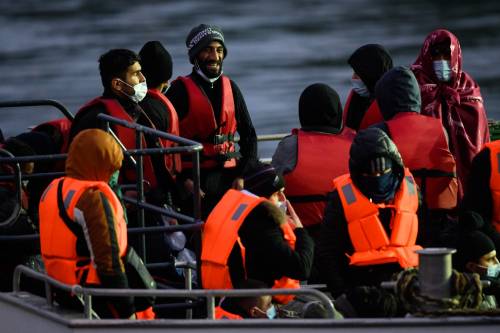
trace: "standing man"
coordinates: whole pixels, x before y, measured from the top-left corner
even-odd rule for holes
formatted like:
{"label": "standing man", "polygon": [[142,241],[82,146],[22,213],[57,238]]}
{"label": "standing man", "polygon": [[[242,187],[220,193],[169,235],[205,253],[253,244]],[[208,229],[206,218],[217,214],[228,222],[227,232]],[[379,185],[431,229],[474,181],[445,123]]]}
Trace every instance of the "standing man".
{"label": "standing man", "polygon": [[[186,41],[190,63],[194,64],[192,74],[180,77],[174,82],[166,94],[176,109],[180,124],[180,136],[201,142],[204,147],[200,163],[201,171],[201,188],[205,193],[203,206],[205,216],[213,208],[243,169],[247,162],[256,158],[257,152],[257,143],[255,131],[242,94],[237,85],[223,74],[223,61],[227,54],[227,50],[222,30],[218,27],[204,24],[200,24],[192,29],[188,35]],[[183,161],[183,173],[187,188],[192,188],[190,156],[186,155]],[[240,137],[238,153],[235,148],[234,136],[237,131]],[[242,188],[241,179],[233,184],[238,190]]]}

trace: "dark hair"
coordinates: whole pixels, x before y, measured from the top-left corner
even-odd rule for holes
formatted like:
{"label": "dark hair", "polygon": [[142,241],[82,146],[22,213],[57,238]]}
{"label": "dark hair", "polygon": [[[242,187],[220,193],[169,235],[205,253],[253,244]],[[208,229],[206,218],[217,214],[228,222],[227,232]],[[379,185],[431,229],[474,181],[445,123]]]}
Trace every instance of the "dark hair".
{"label": "dark hair", "polygon": [[17,157],[25,156],[36,155],[36,154],[32,147],[26,143],[19,139],[15,137],[11,137],[5,141],[4,146],[3,148],[8,151],[13,155]]}
{"label": "dark hair", "polygon": [[116,77],[124,79],[125,74],[129,66],[133,65],[135,63],[141,61],[138,55],[132,51],[127,49],[113,49],[100,56],[99,61],[99,68],[102,84],[105,89],[111,89],[111,80]]}

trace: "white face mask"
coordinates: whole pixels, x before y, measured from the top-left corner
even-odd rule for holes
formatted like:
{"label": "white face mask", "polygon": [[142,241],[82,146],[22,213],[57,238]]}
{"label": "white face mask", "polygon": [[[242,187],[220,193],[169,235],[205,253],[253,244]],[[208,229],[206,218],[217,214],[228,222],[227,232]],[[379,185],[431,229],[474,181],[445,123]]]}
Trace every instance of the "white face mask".
{"label": "white face mask", "polygon": [[500,264],[495,264],[497,265],[492,265],[488,266],[487,271],[487,276],[493,278],[497,278],[500,274]]}
{"label": "white face mask", "polygon": [[280,210],[286,215],[287,213],[287,205],[285,201],[278,201],[277,205]]}
{"label": "white face mask", "polygon": [[358,79],[351,79],[351,86],[352,88],[359,96],[367,98],[370,96],[370,93],[368,89],[362,80]]}
{"label": "white face mask", "polygon": [[443,82],[447,82],[450,81],[451,77],[451,72],[450,61],[444,60],[435,60],[437,61],[433,61],[433,67],[435,74],[439,81]]}
{"label": "white face mask", "polygon": [[138,103],[142,101],[146,95],[148,90],[147,84],[146,81],[142,82],[139,83],[133,86],[124,81],[120,80],[122,82],[130,87],[134,89],[134,95],[128,95],[128,94],[124,92],[133,102]]}

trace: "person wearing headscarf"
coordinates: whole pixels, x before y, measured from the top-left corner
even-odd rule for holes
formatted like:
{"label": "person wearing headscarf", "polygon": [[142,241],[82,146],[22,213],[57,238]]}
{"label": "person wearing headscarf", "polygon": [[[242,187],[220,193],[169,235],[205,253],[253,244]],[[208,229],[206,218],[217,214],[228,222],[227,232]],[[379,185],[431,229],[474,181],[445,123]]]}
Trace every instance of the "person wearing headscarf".
{"label": "person wearing headscarf", "polygon": [[484,144],[490,141],[487,118],[479,86],[470,75],[463,70],[461,48],[457,37],[448,30],[438,29],[429,34],[426,38],[417,59],[411,67],[420,86],[422,100],[421,113],[427,115],[441,119],[442,123],[448,134],[450,149],[455,158],[457,165],[457,172],[459,183],[459,201],[466,189],[466,180],[470,170],[472,158],[477,154]]}
{"label": "person wearing headscarf", "polygon": [[447,136],[440,120],[420,114],[421,99],[419,86],[412,71],[408,68],[401,66],[397,66],[386,73],[377,83],[375,89],[376,100],[385,121],[376,126],[384,130],[395,144],[404,161],[407,168],[409,168],[417,183],[422,194],[422,206],[420,212],[419,220],[421,227],[419,237],[420,244],[424,246],[450,246],[454,235],[453,227],[457,223],[447,215],[454,213],[457,206],[457,196],[458,182],[456,176],[456,165],[455,160],[449,149]]}
{"label": "person wearing headscarf", "polygon": [[[371,127],[358,132],[350,148],[349,173],[336,178],[333,182],[333,190],[329,195],[316,252],[322,276],[334,298],[346,293],[348,301],[355,307],[358,316],[394,316],[397,311],[393,308],[394,300],[378,288],[381,282],[389,280],[393,273],[418,265],[418,257],[414,251],[422,248],[416,244],[418,228],[417,210],[418,206],[418,195],[415,181],[404,165],[396,146],[380,128]],[[365,291],[369,296],[363,302]]]}
{"label": "person wearing headscarf", "polygon": [[291,134],[280,141],[273,155],[272,162],[278,173],[283,174],[286,182],[285,194],[292,204],[302,222],[313,237],[317,233],[322,220],[326,201],[326,195],[330,189],[330,180],[348,172],[348,161],[349,149],[355,133],[350,129],[342,127],[342,107],[337,92],[328,85],[321,83],[316,83],[306,87],[300,96],[298,106],[300,125],[300,129],[293,129]]}
{"label": "person wearing headscarf", "polygon": [[[257,137],[243,95],[235,82],[225,75],[223,68],[223,64],[228,54],[227,41],[220,27],[213,25],[201,24],[191,29],[186,39],[186,44],[189,61],[193,65],[192,72],[188,75],[179,77],[173,82],[166,95],[174,106],[177,112],[180,124],[180,136],[200,142],[204,147],[201,157],[200,165],[201,171],[201,188],[204,193],[203,206],[204,214],[208,214],[224,194],[233,184],[235,188],[241,189],[241,179],[236,178],[244,171],[246,163],[257,158]],[[190,155],[183,155],[183,176],[187,188],[192,188],[192,161]],[[236,151],[234,136],[237,131],[240,138],[238,142],[239,151]]]}
{"label": "person wearing headscarf", "polygon": [[393,63],[392,58],[387,49],[378,44],[367,44],[355,50],[348,60],[349,64],[353,70],[351,81],[352,88],[345,104],[344,113],[344,121],[346,126],[356,131],[367,127],[382,120],[377,104],[374,99],[375,85],[382,75],[393,67]]}

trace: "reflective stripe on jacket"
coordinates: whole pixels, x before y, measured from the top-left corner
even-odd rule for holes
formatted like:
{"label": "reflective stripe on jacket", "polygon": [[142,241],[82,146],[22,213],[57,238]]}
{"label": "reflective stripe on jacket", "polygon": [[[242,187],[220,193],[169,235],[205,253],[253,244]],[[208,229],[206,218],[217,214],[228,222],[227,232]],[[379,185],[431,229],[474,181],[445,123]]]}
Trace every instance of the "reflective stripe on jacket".
{"label": "reflective stripe on jacket", "polygon": [[402,112],[397,114],[390,120],[386,122],[390,137],[396,145],[404,161],[405,166],[410,169],[420,189],[428,209],[451,209],[457,206],[458,181],[456,177],[456,167],[455,160],[449,149],[441,122],[439,119],[421,115],[414,112]]}
{"label": "reflective stripe on jacket", "polygon": [[[418,195],[414,180],[408,169],[405,169],[404,177],[394,198],[393,204],[379,204],[373,203],[356,188],[348,174],[336,178],[333,182],[341,201],[348,227],[348,231],[355,252],[350,256],[350,265],[362,266],[398,262],[402,268],[418,266],[418,256],[414,251],[422,247],[415,245],[418,229],[418,221],[416,212],[418,207]],[[390,224],[392,232],[389,238],[379,218],[379,208],[394,208]]]}
{"label": "reflective stripe on jacket", "polygon": [[[237,127],[234,100],[230,79],[224,75],[220,78],[222,81],[222,100],[219,120],[217,121],[210,101],[202,90],[190,76],[183,77],[179,77],[185,86],[188,94],[188,100],[189,109],[186,117],[182,119],[179,125],[181,136],[190,139],[203,143],[203,154],[200,165],[201,168],[208,168],[213,167],[219,164],[218,159],[225,159],[224,167],[234,167],[236,164],[236,159],[232,156],[235,154],[234,137]],[[192,164],[189,156],[189,160],[183,160],[183,165],[187,168],[191,168]]]}
{"label": "reflective stripe on jacket", "polygon": [[[51,182],[42,196],[39,207],[40,221],[40,232],[41,252],[46,271],[48,275],[66,284],[79,284],[86,283],[99,284],[97,273],[90,257],[77,255],[77,243],[78,237],[83,237],[87,226],[82,227],[75,218],[75,207],[82,194],[89,188],[98,188],[108,200],[112,208],[116,223],[114,227],[116,231],[120,257],[125,257],[127,249],[127,233],[123,210],[121,203],[109,186],[105,182],[97,181],[87,181],[79,180],[68,177],[62,177]],[[60,212],[60,208],[64,208],[64,212]],[[70,220],[64,219],[65,214]]]}
{"label": "reflective stripe on jacket", "polygon": [[485,147],[489,148],[490,154],[491,167],[490,186],[492,198],[492,222],[497,231],[500,232],[500,140],[497,140],[490,143],[485,144],[484,148]]}
{"label": "reflective stripe on jacket", "polygon": [[318,224],[322,222],[326,203],[326,195],[331,189],[330,180],[335,178],[348,172],[348,163],[350,146],[354,137],[354,133],[351,129],[346,129],[339,134],[333,134],[305,131],[298,129],[294,129],[291,133],[297,135],[297,162],[295,168],[284,176],[286,184],[285,193],[292,204],[296,212],[304,226],[310,226]]}

